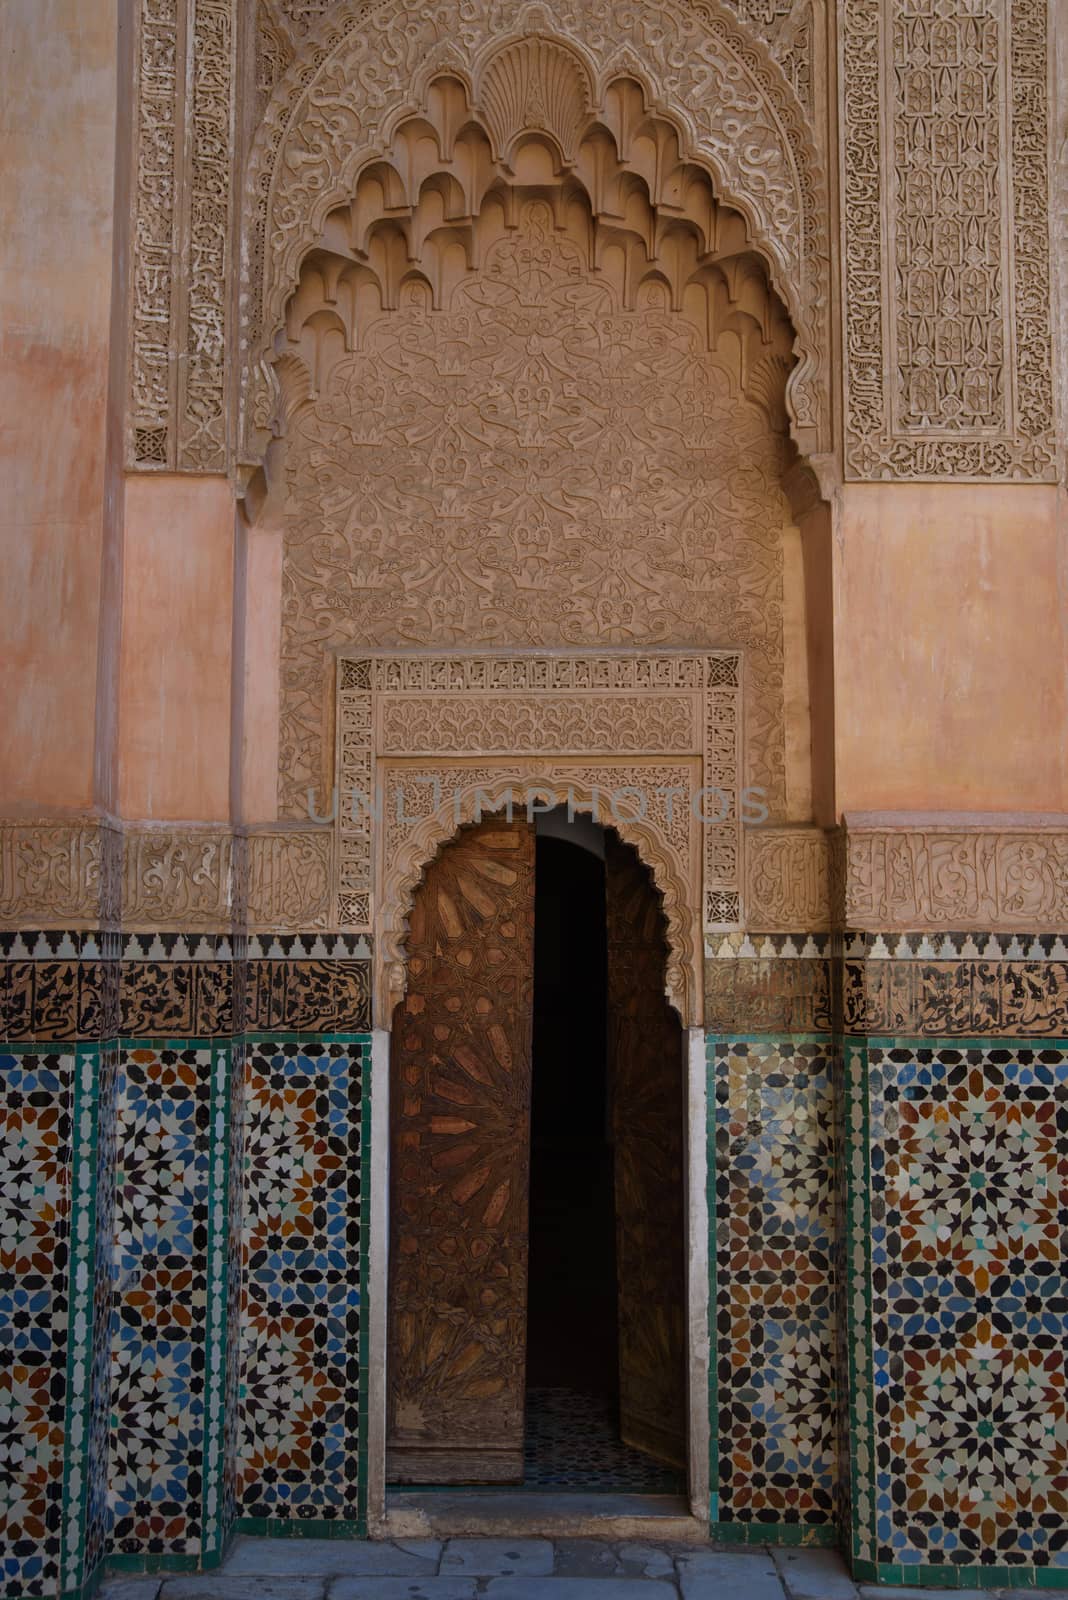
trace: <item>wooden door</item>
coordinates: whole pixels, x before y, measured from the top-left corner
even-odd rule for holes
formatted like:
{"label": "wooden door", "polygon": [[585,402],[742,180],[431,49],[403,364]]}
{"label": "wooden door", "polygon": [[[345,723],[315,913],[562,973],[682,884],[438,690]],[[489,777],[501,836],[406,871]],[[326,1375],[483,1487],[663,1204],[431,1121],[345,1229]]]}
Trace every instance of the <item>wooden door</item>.
{"label": "wooden door", "polygon": [[428,868],[410,919],[407,995],[395,1014],[391,1066],[391,1268],[387,1390],[387,1474],[392,1481],[438,1483],[519,1481],[522,1477],[527,1287],[527,1234],[533,977],[534,831],[529,822],[491,819],[458,835]]}
{"label": "wooden door", "polygon": [[621,1433],[626,1443],[685,1469],[687,1421],[686,1394],[683,1037],[680,1021],[665,997],[666,926],[651,877],[634,850],[611,833],[606,836],[606,898],[608,945],[609,1059],[615,1163]]}

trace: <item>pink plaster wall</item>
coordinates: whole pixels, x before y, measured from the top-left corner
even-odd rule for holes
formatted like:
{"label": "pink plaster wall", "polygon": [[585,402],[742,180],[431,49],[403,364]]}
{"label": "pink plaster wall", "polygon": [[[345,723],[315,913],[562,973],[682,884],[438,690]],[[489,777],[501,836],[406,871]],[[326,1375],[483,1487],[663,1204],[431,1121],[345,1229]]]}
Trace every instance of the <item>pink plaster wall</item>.
{"label": "pink plaster wall", "polygon": [[106,448],[117,92],[117,17],[115,0],[5,0],[0,25],[0,366],[0,547],[4,602],[0,612],[3,714],[0,718],[0,805],[8,812],[87,807],[93,803],[99,609],[105,524]]}
{"label": "pink plaster wall", "polygon": [[266,822],[277,820],[279,742],[283,537],[281,531],[254,527],[246,531],[245,588],[245,632],[243,672],[243,724],[240,734],[241,821]]}
{"label": "pink plaster wall", "polygon": [[1064,497],[1052,486],[850,485],[843,488],[835,552],[835,690],[836,800],[839,811],[888,809],[1053,811],[1068,809],[1068,530]]}
{"label": "pink plaster wall", "polygon": [[121,816],[130,819],[221,821],[229,819],[235,510],[232,486],[225,478],[170,475],[130,475],[126,484],[119,730],[119,801]]}

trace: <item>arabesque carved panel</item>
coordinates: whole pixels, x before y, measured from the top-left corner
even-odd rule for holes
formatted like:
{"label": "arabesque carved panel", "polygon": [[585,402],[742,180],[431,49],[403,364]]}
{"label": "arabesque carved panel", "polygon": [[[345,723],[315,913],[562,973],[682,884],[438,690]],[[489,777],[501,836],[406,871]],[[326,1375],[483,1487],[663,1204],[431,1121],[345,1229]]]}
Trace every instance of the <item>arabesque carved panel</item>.
{"label": "arabesque carved panel", "polygon": [[229,443],[228,342],[234,335],[228,317],[234,165],[236,16],[234,0],[139,0],[135,52],[135,149],[131,207],[132,256],[126,465],[135,470],[225,471]]}
{"label": "arabesque carved panel", "polygon": [[[489,57],[516,48],[556,60],[570,52],[590,108],[609,102],[608,85],[619,74],[631,79],[644,105],[667,107],[686,155],[707,167],[723,200],[745,209],[748,236],[771,264],[798,331],[801,360],[790,395],[805,449],[829,449],[828,214],[820,156],[804,109],[804,14],[779,31],[780,66],[761,39],[717,0],[672,1],[606,10],[591,0],[563,0],[552,8],[514,0],[490,0],[482,7],[460,7],[452,0],[411,8],[397,1],[370,8],[356,0],[342,0],[317,20],[311,8],[277,0],[265,18],[267,45],[261,81],[276,79],[252,153],[247,186],[244,277],[250,393],[244,434],[250,462],[260,455],[266,416],[257,414],[266,394],[255,365],[270,354],[288,299],[329,208],[348,199],[358,170],[389,156],[388,139],[397,111],[414,103],[435,73],[472,84],[480,106],[495,99],[484,83],[500,66]],[[513,98],[511,114],[538,131],[561,132],[543,120],[558,100],[541,82]],[[639,163],[656,191],[655,171],[674,184],[669,151],[660,143],[655,158]],[[631,134],[610,109],[600,119],[609,143],[625,153]],[[460,163],[453,172],[462,187],[477,170]],[[446,166],[453,167],[451,135],[440,149]]]}
{"label": "arabesque carved panel", "polygon": [[941,826],[921,823],[891,827],[846,816],[845,926],[860,929],[1018,929],[1029,932],[1058,931],[1068,926],[1068,818],[1046,826]]}
{"label": "arabesque carved panel", "polygon": [[739,653],[606,651],[598,655],[553,653],[353,656],[338,660],[336,711],[337,923],[343,928],[378,929],[377,982],[380,1014],[402,988],[404,920],[425,863],[461,824],[500,808],[545,810],[555,803],[590,813],[636,846],[651,866],[664,899],[672,947],[668,973],[670,993],[685,1017],[699,996],[700,928],[737,925],[742,917],[740,804],[743,676]]}
{"label": "arabesque carved panel", "polygon": [[[483,270],[468,276],[452,228],[437,225],[425,194],[413,226],[427,240],[417,269],[391,225],[379,227],[379,179],[368,178],[353,204],[368,216],[368,267],[317,254],[289,308],[287,346],[278,363],[287,437],[279,798],[281,814],[296,817],[328,776],[330,650],[339,647],[580,648],[591,639],[613,646],[741,646],[747,652],[747,780],[763,788],[773,816],[785,805],[783,533],[789,517],[779,480],[784,457],[781,406],[786,337],[759,272],[739,267],[738,302],[710,350],[709,317],[730,298],[716,279],[686,300],[693,316],[673,312],[659,269],[642,267],[633,239],[603,246],[597,267],[585,200],[575,195],[566,229],[557,225],[547,200],[524,202],[507,189],[482,209],[474,242]],[[737,394],[739,352],[746,341],[750,398]],[[675,749],[681,726],[664,725],[651,750]],[[634,749],[623,703],[613,709],[624,751]],[[695,215],[713,197],[698,185],[689,202]],[[484,155],[484,137],[471,132],[472,161]],[[443,699],[432,716],[464,714]],[[457,725],[454,748],[466,748],[466,732]]]}
{"label": "arabesque carved panel", "polygon": [[847,0],[842,9],[844,290],[847,475],[855,478],[1056,479],[1052,365],[1046,0],[884,0]]}
{"label": "arabesque carved panel", "polygon": [[480,697],[440,694],[424,697],[381,697],[381,747],[384,754],[444,752],[461,754],[467,751],[521,755],[546,751],[562,754],[664,753],[687,752],[700,748],[698,697],[693,696],[588,694],[562,699],[517,694]]}
{"label": "arabesque carved panel", "polygon": [[744,831],[745,857],[745,897],[747,926],[753,930],[811,932],[828,929],[831,924],[829,841],[823,829],[802,827],[778,828],[751,828]]}

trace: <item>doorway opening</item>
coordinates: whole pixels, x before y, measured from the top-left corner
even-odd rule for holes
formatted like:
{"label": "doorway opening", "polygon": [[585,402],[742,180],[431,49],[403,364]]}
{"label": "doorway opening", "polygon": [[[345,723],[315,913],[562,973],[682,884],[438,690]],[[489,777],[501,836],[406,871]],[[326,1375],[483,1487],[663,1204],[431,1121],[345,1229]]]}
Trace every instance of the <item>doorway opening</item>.
{"label": "doorway opening", "polygon": [[667,928],[650,872],[616,833],[560,811],[530,822],[492,818],[460,832],[429,866],[409,922],[409,988],[394,1020],[391,1069],[391,1243],[387,1380],[387,1479],[398,1486],[508,1486],[530,1491],[678,1495],[686,1489],[686,1437],[683,1033],[664,995]]}
{"label": "doorway opening", "polygon": [[[560,812],[537,818],[535,857],[535,928],[525,1450],[523,1487],[592,1492],[682,1493],[686,1485],[682,1462],[664,1460],[625,1441],[620,1406],[619,1285],[617,1272],[616,1151],[611,1053],[605,831],[587,819]],[[628,849],[612,839],[610,846],[615,858]]]}

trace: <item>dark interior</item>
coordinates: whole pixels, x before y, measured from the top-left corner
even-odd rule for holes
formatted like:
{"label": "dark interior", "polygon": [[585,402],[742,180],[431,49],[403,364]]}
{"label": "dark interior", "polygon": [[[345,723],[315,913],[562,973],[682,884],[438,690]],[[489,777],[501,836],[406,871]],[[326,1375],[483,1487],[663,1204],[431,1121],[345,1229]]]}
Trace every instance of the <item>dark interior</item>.
{"label": "dark interior", "polygon": [[560,1386],[602,1396],[612,1406],[618,1402],[614,1206],[607,1075],[605,882],[604,863],[586,849],[550,836],[537,840],[536,877],[528,1342],[528,1388]]}
{"label": "dark interior", "polygon": [[[604,860],[585,846],[539,832],[536,850],[535,953],[525,1469],[524,1487],[611,1493],[682,1493],[685,1475],[624,1443],[620,1437],[614,1167],[608,1027],[607,952]],[[600,830],[586,829],[583,836],[596,845]]]}

